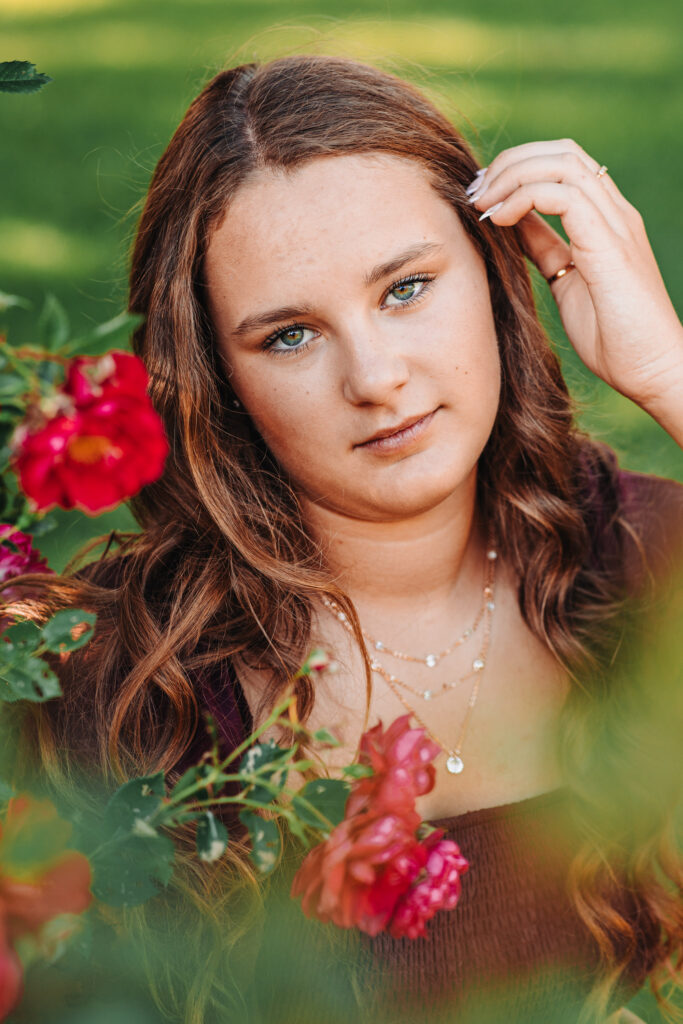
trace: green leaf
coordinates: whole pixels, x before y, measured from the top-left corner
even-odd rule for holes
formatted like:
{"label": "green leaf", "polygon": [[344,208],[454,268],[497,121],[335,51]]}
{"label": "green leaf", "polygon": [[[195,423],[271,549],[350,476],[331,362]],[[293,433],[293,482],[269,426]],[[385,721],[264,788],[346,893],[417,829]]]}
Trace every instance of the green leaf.
{"label": "green leaf", "polygon": [[[80,609],[66,609],[55,614],[42,628],[42,635],[44,643],[49,651],[57,653],[76,650],[82,647],[90,640],[96,620],[96,615]],[[86,623],[88,627],[77,639],[72,639],[71,630],[82,623]]]}
{"label": "green leaf", "polygon": [[69,323],[66,311],[54,294],[48,293],[45,298],[44,304],[38,322],[38,326],[44,347],[53,352],[62,347],[69,337]]}
{"label": "green leaf", "polygon": [[96,898],[109,905],[119,907],[131,907],[136,906],[157,895],[161,886],[167,886],[172,876],[175,851],[173,843],[169,837],[164,835],[155,835],[150,837],[128,836],[118,842],[108,844],[102,851],[90,857],[94,875],[92,891]]}
{"label": "green leaf", "polygon": [[132,333],[144,320],[144,316],[123,312],[112,319],[101,324],[86,334],[69,342],[64,348],[63,352],[93,355],[99,355],[123,343],[127,346]]}
{"label": "green leaf", "polygon": [[136,778],[122,785],[110,798],[105,811],[105,816],[110,826],[123,828],[132,833],[137,820],[149,821],[161,805],[165,794],[165,780],[163,771],[152,776]]}
{"label": "green leaf", "polygon": [[[287,778],[288,769],[283,767],[283,763],[289,759],[295,748],[280,748],[271,737],[266,743],[257,743],[251,746],[244,754],[241,761],[239,771],[246,784],[253,782],[252,787],[249,791],[249,799],[266,805],[270,803],[284,786]],[[269,780],[276,788],[274,792],[258,782],[259,778]]]}
{"label": "green leaf", "polygon": [[196,841],[197,851],[200,859],[207,863],[212,863],[220,858],[225,851],[228,841],[228,833],[223,823],[210,811],[206,811],[200,817],[197,824]]}
{"label": "green leaf", "polygon": [[10,703],[19,700],[27,700],[37,704],[61,695],[61,690],[58,678],[41,658],[29,656],[22,661],[7,665],[0,665],[0,700]]}
{"label": "green leaf", "polygon": [[332,779],[317,779],[309,781],[296,796],[292,798],[292,807],[300,819],[306,824],[311,825],[319,829],[327,829],[327,824],[301,801],[301,796],[318,811],[334,826],[343,820],[345,807],[350,791],[350,784],[344,780]]}
{"label": "green leaf", "polygon": [[35,652],[41,641],[41,629],[32,621],[22,621],[6,629],[2,635],[3,641],[0,645],[0,660],[12,664],[23,662],[27,656]]}
{"label": "green leaf", "polygon": [[22,308],[28,310],[32,309],[32,304],[27,300],[21,297],[5,293],[0,291],[0,314],[11,308]]}
{"label": "green leaf", "polygon": [[313,739],[327,745],[337,747],[341,745],[340,740],[333,735],[330,731],[325,728],[322,728],[313,733]]}
{"label": "green leaf", "polygon": [[52,81],[50,77],[36,71],[35,65],[27,61],[10,61],[0,63],[0,91],[18,93],[30,93],[38,91],[45,85]]}
{"label": "green leaf", "polygon": [[342,774],[355,779],[374,776],[374,772],[371,766],[356,763],[343,767]]}
{"label": "green leaf", "polygon": [[16,795],[14,790],[10,783],[0,778],[0,803],[5,804],[13,797]]}
{"label": "green leaf", "polygon": [[17,374],[10,372],[8,373],[0,373],[0,397],[4,399],[16,397],[25,393],[28,389],[26,380]]}
{"label": "green leaf", "polygon": [[279,832],[276,822],[272,820],[266,820],[246,807],[239,814],[240,821],[246,826],[249,832],[252,846],[250,857],[260,872],[264,875],[269,874],[276,866],[281,853],[281,841]]}

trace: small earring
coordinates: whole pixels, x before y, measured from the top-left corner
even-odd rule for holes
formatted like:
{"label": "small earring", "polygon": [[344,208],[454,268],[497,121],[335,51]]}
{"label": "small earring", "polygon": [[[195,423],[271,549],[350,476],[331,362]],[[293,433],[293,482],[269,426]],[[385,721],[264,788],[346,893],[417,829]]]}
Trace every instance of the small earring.
{"label": "small earring", "polygon": [[235,397],[232,401],[232,405],[235,410],[236,408],[236,410],[241,408],[241,404],[239,400]]}

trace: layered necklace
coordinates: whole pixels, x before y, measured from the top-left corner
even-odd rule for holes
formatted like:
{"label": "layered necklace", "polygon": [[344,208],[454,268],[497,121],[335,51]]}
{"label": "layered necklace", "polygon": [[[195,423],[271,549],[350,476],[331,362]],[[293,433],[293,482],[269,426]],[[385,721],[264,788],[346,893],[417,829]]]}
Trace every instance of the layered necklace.
{"label": "layered necklace", "polygon": [[[415,655],[393,649],[378,639],[374,639],[361,626],[361,632],[366,643],[375,652],[382,652],[397,659],[422,664],[431,669],[478,632],[479,626],[483,623],[482,641],[477,656],[473,659],[470,669],[462,675],[439,686],[417,690],[390,672],[379,662],[374,653],[370,655],[371,669],[385,680],[395,695],[434,741],[447,753],[446,767],[450,774],[460,774],[465,766],[461,756],[462,747],[473,709],[476,703],[489,649],[493,613],[495,609],[494,593],[497,552],[493,544],[489,544],[486,554],[485,578],[481,604],[473,623],[445,649],[438,653]],[[474,676],[474,681],[465,716],[456,745],[452,748],[435,735],[400,691],[405,690],[426,701],[430,701],[444,694]],[[355,635],[346,615],[336,602],[324,595],[323,603],[336,617],[350,635]]]}

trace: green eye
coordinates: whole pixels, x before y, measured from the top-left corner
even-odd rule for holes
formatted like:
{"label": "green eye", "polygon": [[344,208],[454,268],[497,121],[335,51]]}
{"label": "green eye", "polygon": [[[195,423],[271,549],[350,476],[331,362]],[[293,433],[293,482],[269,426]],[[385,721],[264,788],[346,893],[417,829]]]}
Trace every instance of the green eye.
{"label": "green eye", "polygon": [[391,291],[391,292],[396,298],[403,299],[411,298],[415,291],[417,282],[411,282],[395,286]]}
{"label": "green eye", "polygon": [[283,354],[303,351],[314,337],[316,332],[302,325],[293,325],[285,327],[276,332],[267,339],[265,347],[273,352]]}
{"label": "green eye", "polygon": [[384,302],[384,307],[408,306],[420,300],[425,292],[431,287],[434,277],[420,274],[404,278],[394,283],[387,293]]}
{"label": "green eye", "polygon": [[279,339],[285,346],[295,346],[303,340],[304,329],[300,327],[294,327],[286,330],[279,335]]}

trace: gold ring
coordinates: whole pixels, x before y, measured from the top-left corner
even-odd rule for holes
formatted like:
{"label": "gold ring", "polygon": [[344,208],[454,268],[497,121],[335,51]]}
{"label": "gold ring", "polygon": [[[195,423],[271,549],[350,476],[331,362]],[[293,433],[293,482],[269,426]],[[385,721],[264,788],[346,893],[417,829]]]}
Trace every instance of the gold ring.
{"label": "gold ring", "polygon": [[573,261],[571,261],[556,272],[552,275],[546,279],[548,284],[551,284],[563,277],[572,270],[575,269],[575,265]]}
{"label": "gold ring", "polygon": [[596,176],[599,178],[603,176],[607,171],[608,169],[606,165],[602,165],[596,173]]}

